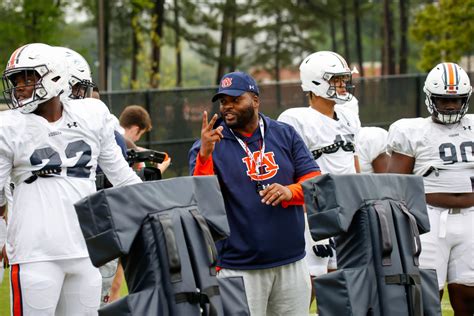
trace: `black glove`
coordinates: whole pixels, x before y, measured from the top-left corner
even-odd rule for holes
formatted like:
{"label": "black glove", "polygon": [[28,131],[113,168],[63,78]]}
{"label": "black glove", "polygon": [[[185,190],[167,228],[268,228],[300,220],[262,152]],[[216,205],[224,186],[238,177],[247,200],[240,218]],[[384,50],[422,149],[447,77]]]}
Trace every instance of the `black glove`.
{"label": "black glove", "polygon": [[333,253],[332,246],[329,244],[325,244],[327,245],[315,245],[312,247],[313,251],[317,257],[325,258],[328,257],[333,257]]}

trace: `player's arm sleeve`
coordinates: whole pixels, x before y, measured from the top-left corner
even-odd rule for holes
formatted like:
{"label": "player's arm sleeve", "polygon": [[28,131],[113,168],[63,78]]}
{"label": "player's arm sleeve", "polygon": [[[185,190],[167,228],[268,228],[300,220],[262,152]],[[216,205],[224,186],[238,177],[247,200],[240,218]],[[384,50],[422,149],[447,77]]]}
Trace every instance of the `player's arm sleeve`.
{"label": "player's arm sleeve", "polygon": [[292,199],[289,201],[283,201],[281,206],[286,207],[289,205],[304,205],[304,197],[301,183],[306,180],[312,178],[321,174],[319,167],[307,148],[299,134],[292,128],[292,156],[295,173],[295,183],[286,186],[288,187],[292,193]]}
{"label": "player's arm sleeve", "polygon": [[305,135],[303,129],[300,122],[297,118],[293,116],[288,114],[286,110],[285,112],[281,113],[277,120],[285,123],[292,126],[303,140],[306,143]]}
{"label": "player's arm sleeve", "polygon": [[104,105],[103,125],[100,131],[100,151],[98,159],[98,163],[101,167],[110,182],[115,186],[120,186],[130,184],[138,183],[142,182],[135,172],[130,168],[123,155],[119,146],[116,141],[114,131],[114,124],[110,117],[108,110]]}
{"label": "player's arm sleeve", "polygon": [[413,133],[407,128],[404,128],[400,121],[397,121],[390,126],[387,139],[387,151],[390,155],[393,152],[399,153],[411,157],[415,157],[415,142],[414,137],[417,135],[409,135]]}
{"label": "player's arm sleeve", "polygon": [[13,165],[13,149],[9,145],[5,138],[5,133],[0,129],[1,136],[0,137],[0,186],[1,190],[0,195],[0,206],[6,205],[7,201],[6,193],[4,189],[8,183]]}
{"label": "player's arm sleeve", "polygon": [[114,130],[114,134],[116,142],[119,146],[122,154],[125,159],[127,158],[127,148],[126,141],[123,135],[122,135],[116,130]]}
{"label": "player's arm sleeve", "polygon": [[193,144],[193,145],[189,152],[189,165],[190,175],[198,176],[207,175],[214,175],[214,167],[212,154],[208,159],[204,160],[199,153],[200,149],[200,139]]}
{"label": "player's arm sleeve", "polygon": [[356,154],[360,157],[366,161],[371,162],[375,159],[381,154],[387,152],[388,133],[385,129],[369,127],[369,130],[363,129],[356,139]]}
{"label": "player's arm sleeve", "polygon": [[369,154],[370,162],[371,162],[377,158],[380,154],[388,152],[387,151],[388,132],[386,130],[379,128],[378,128],[374,131],[372,140],[368,143],[366,145],[369,151],[368,156]]}

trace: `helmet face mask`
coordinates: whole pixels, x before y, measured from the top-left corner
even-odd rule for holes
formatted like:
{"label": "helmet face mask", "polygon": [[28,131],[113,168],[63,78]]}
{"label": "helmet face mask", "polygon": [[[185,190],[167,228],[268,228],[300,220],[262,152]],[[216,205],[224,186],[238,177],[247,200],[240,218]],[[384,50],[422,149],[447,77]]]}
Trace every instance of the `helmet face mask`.
{"label": "helmet face mask", "polygon": [[[18,109],[23,113],[30,113],[34,111],[40,103],[49,100],[47,91],[46,90],[42,78],[49,73],[48,67],[45,65],[40,65],[35,67],[17,68],[10,71],[5,71],[2,79],[4,89],[3,94],[9,108],[14,109]],[[28,79],[33,73],[36,78],[32,83],[28,83],[32,79]],[[26,90],[31,90],[27,88],[32,88],[30,93],[22,93]],[[21,78],[22,83],[18,82],[18,78]]]}
{"label": "helmet face mask", "polygon": [[437,123],[450,124],[458,123],[467,112],[469,105],[469,101],[472,89],[468,75],[463,69],[456,64],[452,63],[441,63],[432,69],[428,75],[423,89],[426,95],[425,102],[429,112]]}
{"label": "helmet face mask", "polygon": [[321,51],[312,54],[304,59],[300,66],[300,75],[303,91],[311,92],[315,95],[334,102],[340,104],[350,101],[352,98],[354,90],[354,86],[352,83],[352,72],[344,59],[339,55],[333,52],[327,51]]}
{"label": "helmet face mask", "polygon": [[3,93],[8,105],[12,109],[17,109],[23,113],[30,113],[35,111],[39,105],[61,94],[65,89],[65,78],[61,61],[54,53],[51,46],[44,44],[36,43],[26,45],[17,49],[11,56],[2,77],[3,85],[4,89]]}
{"label": "helmet face mask", "polygon": [[341,74],[326,74],[322,77],[331,77],[327,80],[329,83],[329,87],[326,94],[329,98],[333,98],[337,103],[344,103],[350,101],[352,98],[355,87],[352,83],[352,73],[343,73]]}
{"label": "helmet face mask", "polygon": [[91,73],[89,65],[82,55],[71,49],[64,47],[55,47],[65,58],[67,67],[67,73],[69,86],[69,90],[66,96],[71,99],[82,99],[87,97],[91,97],[93,89],[95,85],[92,80]]}
{"label": "helmet face mask", "polygon": [[[93,88],[95,86],[93,82],[88,80],[79,80],[71,78],[69,82],[71,92],[68,97],[71,99],[80,99],[87,98],[91,97]],[[71,82],[73,82],[75,81],[77,82],[71,85]]]}

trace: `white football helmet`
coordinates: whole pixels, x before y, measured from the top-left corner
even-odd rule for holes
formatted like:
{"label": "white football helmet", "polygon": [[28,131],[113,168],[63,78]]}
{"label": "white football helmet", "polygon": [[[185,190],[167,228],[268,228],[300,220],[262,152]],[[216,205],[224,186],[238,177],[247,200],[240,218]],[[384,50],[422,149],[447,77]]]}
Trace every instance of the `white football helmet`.
{"label": "white football helmet", "polygon": [[[30,113],[36,110],[39,104],[49,100],[54,97],[58,96],[67,89],[66,70],[64,58],[58,54],[52,47],[46,44],[38,43],[31,43],[23,46],[15,50],[9,59],[2,78],[4,89],[4,96],[10,109],[17,109],[23,113]],[[37,79],[30,84],[26,84],[21,86],[16,87],[16,79],[19,76],[25,76],[35,74]],[[33,86],[33,90],[30,96],[22,96],[18,97],[24,89]]]}
{"label": "white football helmet", "polygon": [[[430,71],[425,81],[424,87],[423,89],[426,95],[425,103],[431,115],[440,122],[446,124],[451,124],[459,122],[466,113],[469,106],[469,99],[471,95],[472,89],[468,75],[460,66],[454,63],[445,62],[437,65]],[[438,109],[439,103],[445,100],[449,99],[458,102],[460,106],[460,108],[456,110],[446,110]]]}
{"label": "white football helmet", "polygon": [[[304,59],[299,68],[303,91],[310,91],[316,95],[326,99],[334,101],[338,104],[342,104],[351,100],[353,94],[354,86],[352,83],[352,72],[344,58],[338,54],[330,51],[320,51],[312,54]],[[340,77],[345,84],[346,94],[338,94],[336,90],[336,85],[331,83],[330,79]]]}
{"label": "white football helmet", "polygon": [[94,84],[91,77],[91,71],[89,65],[82,55],[73,50],[69,48],[63,47],[55,47],[65,56],[67,65],[68,75],[69,90],[66,94],[68,98],[73,99],[81,99],[86,97],[90,97]]}

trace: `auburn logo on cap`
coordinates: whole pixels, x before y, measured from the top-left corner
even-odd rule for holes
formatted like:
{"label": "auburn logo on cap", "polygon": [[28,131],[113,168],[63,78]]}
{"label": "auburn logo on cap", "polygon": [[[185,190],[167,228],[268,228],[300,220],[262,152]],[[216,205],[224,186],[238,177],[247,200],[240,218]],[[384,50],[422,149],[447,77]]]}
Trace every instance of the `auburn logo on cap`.
{"label": "auburn logo on cap", "polygon": [[230,87],[232,84],[232,78],[227,77],[227,78],[222,79],[221,83],[221,87],[224,88]]}

